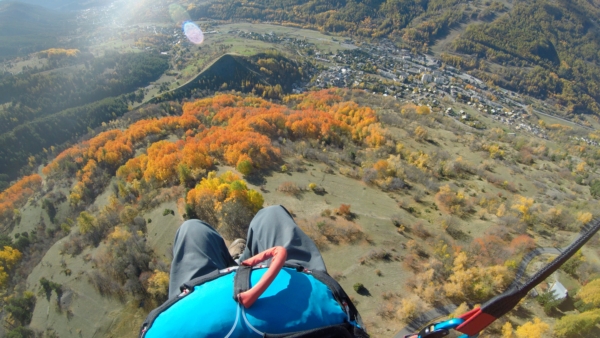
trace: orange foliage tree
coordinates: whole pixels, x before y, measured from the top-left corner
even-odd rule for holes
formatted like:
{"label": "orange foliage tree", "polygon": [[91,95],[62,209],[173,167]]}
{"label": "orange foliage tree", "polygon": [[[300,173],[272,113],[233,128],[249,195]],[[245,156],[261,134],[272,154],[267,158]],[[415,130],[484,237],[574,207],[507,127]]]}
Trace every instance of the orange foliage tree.
{"label": "orange foliage tree", "polygon": [[126,131],[114,130],[101,133],[94,137],[62,152],[49,164],[43,170],[44,174],[51,176],[72,174],[73,162],[77,173],[78,182],[71,192],[71,203],[76,204],[86,195],[98,174],[105,170],[112,173],[132,157],[134,147],[142,142],[150,135],[158,135],[179,130],[189,130],[200,126],[200,121],[192,116],[182,116],[180,117],[165,117],[160,119],[142,120],[132,124]]}
{"label": "orange foliage tree", "polygon": [[[63,151],[43,170],[46,175],[76,174],[78,181],[71,193],[71,201],[75,204],[93,190],[94,179],[106,171],[109,175],[117,171],[118,176],[130,182],[142,179],[164,185],[178,181],[191,185],[195,181],[189,179],[189,172],[198,169],[209,169],[217,159],[240,170],[245,176],[257,170],[273,167],[281,158],[280,150],[273,145],[272,141],[282,136],[294,140],[313,139],[326,144],[340,147],[348,141],[372,147],[378,147],[386,142],[385,132],[378,123],[375,111],[351,101],[344,102],[334,89],[298,95],[291,95],[283,100],[293,108],[272,103],[260,98],[224,94],[183,104],[183,115],[138,121],[125,130],[113,130],[101,133],[89,140]],[[185,139],[175,142],[160,141],[149,146],[145,154],[132,159],[135,149],[141,147],[150,135],[165,136],[178,130],[185,134]]]}
{"label": "orange foliage tree", "polygon": [[39,175],[35,174],[34,175],[26,176],[13,185],[8,188],[4,191],[0,193],[0,220],[5,220],[12,217],[14,209],[21,207],[41,186],[42,182],[42,178]]}

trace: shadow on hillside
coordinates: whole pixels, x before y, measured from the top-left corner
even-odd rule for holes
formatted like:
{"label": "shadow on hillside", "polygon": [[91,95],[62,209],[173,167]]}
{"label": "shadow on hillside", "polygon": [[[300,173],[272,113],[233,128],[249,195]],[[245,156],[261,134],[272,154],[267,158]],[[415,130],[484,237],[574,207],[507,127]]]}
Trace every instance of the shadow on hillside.
{"label": "shadow on hillside", "polygon": [[440,145],[439,143],[434,140],[430,139],[428,139],[425,141],[437,147],[441,146]]}
{"label": "shadow on hillside", "polygon": [[357,291],[357,293],[363,296],[371,297],[372,295],[369,290],[365,287],[362,287],[361,289]]}
{"label": "shadow on hillside", "polygon": [[251,175],[245,176],[244,179],[249,183],[257,186],[261,186],[267,183],[266,178],[264,177],[268,175],[254,174],[253,174]]}
{"label": "shadow on hillside", "polygon": [[531,319],[534,315],[535,314],[531,311],[522,306],[517,306],[512,312],[516,317],[524,319]]}
{"label": "shadow on hillside", "polygon": [[544,229],[540,229],[538,232],[540,236],[542,236],[547,239],[547,238],[551,238],[552,236],[552,235],[549,231]]}
{"label": "shadow on hillside", "polygon": [[470,241],[471,237],[471,236],[459,229],[452,228],[448,228],[447,231],[448,235],[450,235],[453,239],[463,241]]}
{"label": "shadow on hillside", "polygon": [[322,196],[326,196],[324,195],[328,194],[326,190],[322,188],[316,188],[312,191],[317,195]]}
{"label": "shadow on hillside", "polygon": [[573,299],[571,297],[567,297],[557,308],[561,311],[564,312],[568,312],[573,311],[576,309],[574,305]]}

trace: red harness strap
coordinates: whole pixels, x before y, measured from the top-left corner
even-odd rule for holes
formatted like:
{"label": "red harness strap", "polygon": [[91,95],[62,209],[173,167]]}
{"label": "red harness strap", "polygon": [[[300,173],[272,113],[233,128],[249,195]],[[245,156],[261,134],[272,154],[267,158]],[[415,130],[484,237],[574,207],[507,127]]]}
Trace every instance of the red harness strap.
{"label": "red harness strap", "polygon": [[488,314],[481,311],[481,308],[475,308],[466,313],[459,317],[466,321],[458,326],[456,330],[465,334],[469,336],[473,336],[480,332],[498,318],[496,318]]}
{"label": "red harness strap", "polygon": [[[251,307],[256,300],[260,297],[276,277],[283,266],[287,258],[287,252],[285,248],[281,246],[276,246],[260,253],[246,260],[241,263],[242,267],[251,267],[269,259],[271,259],[270,265],[266,273],[265,272],[256,285],[248,290],[237,290],[235,300],[242,304],[246,308]],[[247,279],[250,276],[248,272]]]}

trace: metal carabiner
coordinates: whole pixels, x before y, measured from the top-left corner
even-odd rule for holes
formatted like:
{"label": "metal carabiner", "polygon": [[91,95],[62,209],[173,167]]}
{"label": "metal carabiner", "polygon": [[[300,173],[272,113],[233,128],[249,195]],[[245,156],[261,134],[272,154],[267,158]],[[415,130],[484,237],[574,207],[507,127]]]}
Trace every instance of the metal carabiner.
{"label": "metal carabiner", "polygon": [[[459,318],[453,318],[448,320],[440,322],[435,323],[428,325],[424,328],[418,333],[407,335],[403,338],[441,338],[447,336],[450,332],[450,330],[456,328],[465,321]],[[476,338],[478,335],[470,337],[466,335],[462,335],[458,338]]]}

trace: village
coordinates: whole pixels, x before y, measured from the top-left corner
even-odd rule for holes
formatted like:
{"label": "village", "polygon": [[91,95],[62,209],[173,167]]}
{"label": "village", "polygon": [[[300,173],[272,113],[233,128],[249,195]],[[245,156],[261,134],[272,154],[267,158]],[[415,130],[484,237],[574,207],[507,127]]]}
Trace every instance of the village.
{"label": "village", "polygon": [[[404,103],[412,103],[420,105],[426,105],[454,118],[460,122],[476,129],[488,128],[471,114],[460,108],[458,104],[471,106],[473,110],[487,115],[513,129],[523,131],[540,138],[547,139],[546,131],[530,118],[525,101],[518,93],[490,88],[482,81],[451,66],[445,65],[440,61],[429,55],[416,55],[405,49],[399,49],[387,40],[375,45],[363,43],[359,46],[355,46],[353,40],[347,39],[339,43],[352,47],[336,53],[323,53],[313,44],[304,40],[285,38],[273,32],[266,34],[240,31],[235,33],[245,38],[283,44],[290,48],[295,48],[299,54],[313,59],[319,70],[310,82],[296,87],[294,91],[298,93],[311,88],[327,88],[331,87],[358,88],[370,91],[375,95],[389,96]],[[585,139],[590,145],[596,142]]]}

